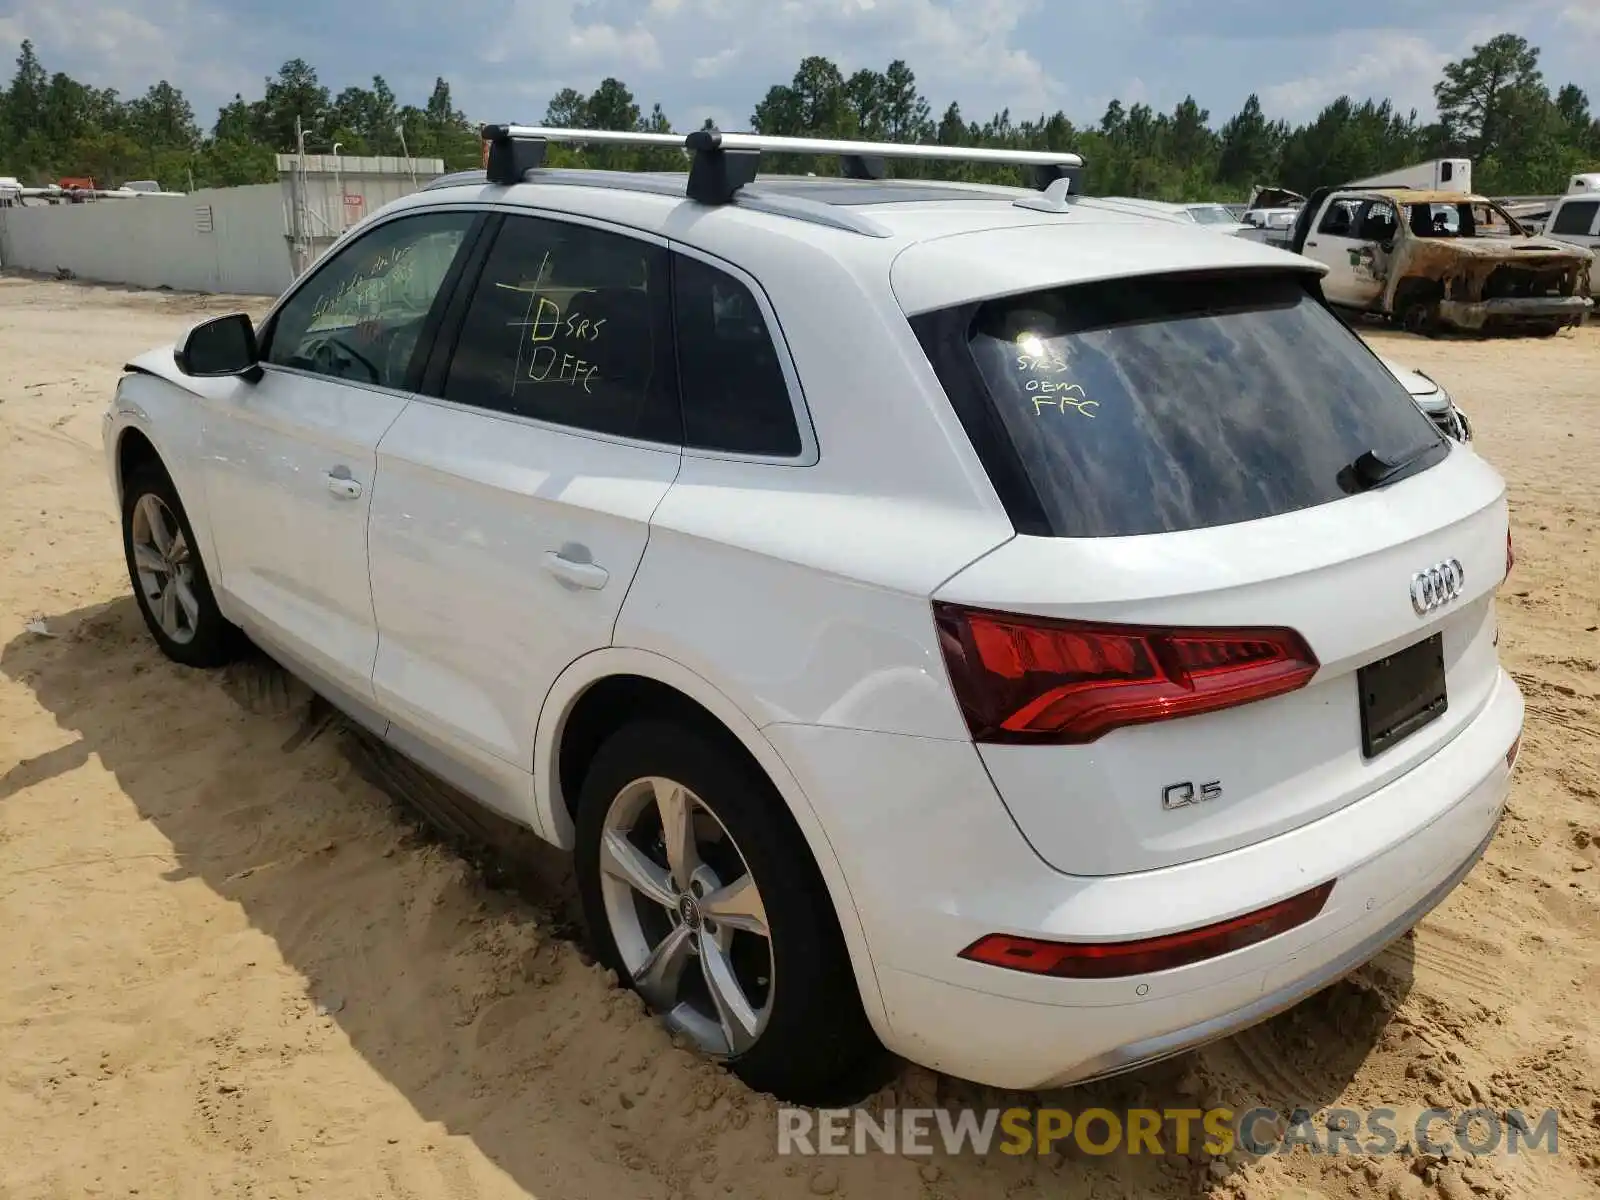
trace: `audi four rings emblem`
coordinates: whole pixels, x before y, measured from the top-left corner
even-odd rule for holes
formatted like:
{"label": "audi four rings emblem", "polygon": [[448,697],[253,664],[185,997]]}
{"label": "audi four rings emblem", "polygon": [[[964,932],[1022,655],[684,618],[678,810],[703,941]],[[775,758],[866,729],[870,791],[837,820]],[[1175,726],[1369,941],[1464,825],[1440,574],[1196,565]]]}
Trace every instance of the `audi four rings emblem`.
{"label": "audi four rings emblem", "polygon": [[1416,573],[1411,579],[1410,594],[1414,609],[1419,616],[1428,614],[1459,598],[1463,594],[1465,581],[1464,568],[1459,559],[1451,559]]}

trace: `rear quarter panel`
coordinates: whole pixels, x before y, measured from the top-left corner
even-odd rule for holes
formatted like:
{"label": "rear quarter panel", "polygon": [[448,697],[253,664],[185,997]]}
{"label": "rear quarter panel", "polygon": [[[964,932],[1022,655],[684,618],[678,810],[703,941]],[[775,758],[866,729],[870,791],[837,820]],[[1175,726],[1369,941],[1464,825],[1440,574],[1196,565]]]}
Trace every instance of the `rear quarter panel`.
{"label": "rear quarter panel", "polygon": [[736,212],[695,241],[698,249],[735,263],[762,286],[776,316],[775,340],[791,357],[818,444],[812,465],[792,465],[686,452],[680,474],[652,519],[650,543],[616,629],[616,643],[668,656],[727,690],[760,728],[777,721],[964,738],[934,636],[929,598],[942,581],[1013,535],[1011,526],[889,287],[890,246],[872,247],[862,235],[795,224],[807,238],[844,238],[851,253],[839,256],[768,225],[751,231]]}

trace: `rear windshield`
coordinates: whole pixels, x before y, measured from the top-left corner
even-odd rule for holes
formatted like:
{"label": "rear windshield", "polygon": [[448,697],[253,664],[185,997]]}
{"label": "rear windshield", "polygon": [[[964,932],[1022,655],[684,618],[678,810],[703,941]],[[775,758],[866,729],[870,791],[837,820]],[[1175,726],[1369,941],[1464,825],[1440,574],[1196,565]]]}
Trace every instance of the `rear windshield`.
{"label": "rear windshield", "polygon": [[1393,478],[1425,469],[1446,457],[1448,445],[1400,384],[1354,334],[1292,275],[1125,279],[1031,294],[915,317],[912,323],[1020,532],[1072,537],[1139,535],[1218,526],[1264,518],[1332,502],[1351,493],[1352,464],[1369,452],[1390,466],[1406,464]]}

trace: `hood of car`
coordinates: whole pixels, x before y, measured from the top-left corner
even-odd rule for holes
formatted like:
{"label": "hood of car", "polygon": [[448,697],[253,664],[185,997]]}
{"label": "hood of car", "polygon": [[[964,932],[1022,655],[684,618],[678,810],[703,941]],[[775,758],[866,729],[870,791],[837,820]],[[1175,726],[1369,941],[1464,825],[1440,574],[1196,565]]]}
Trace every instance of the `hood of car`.
{"label": "hood of car", "polygon": [[1427,376],[1380,356],[1380,361],[1410,393],[1416,403],[1426,412],[1444,411],[1448,409],[1450,402],[1446,393]]}
{"label": "hood of car", "polygon": [[1542,236],[1528,237],[1483,237],[1411,238],[1413,247],[1425,247],[1429,254],[1464,261],[1483,262],[1487,260],[1498,260],[1507,264],[1548,265],[1559,263],[1592,263],[1594,255],[1583,247]]}

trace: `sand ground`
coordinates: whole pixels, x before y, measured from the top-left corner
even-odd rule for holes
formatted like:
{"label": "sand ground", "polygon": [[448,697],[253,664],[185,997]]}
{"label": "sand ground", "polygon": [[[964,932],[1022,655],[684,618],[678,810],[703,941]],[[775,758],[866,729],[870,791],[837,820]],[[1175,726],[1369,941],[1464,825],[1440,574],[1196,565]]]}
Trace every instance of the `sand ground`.
{"label": "sand ground", "polygon": [[[505,890],[413,824],[354,744],[296,683],[260,661],[208,676],[168,664],[144,633],[129,593],[99,447],[99,415],[127,356],[175,336],[201,313],[264,304],[131,291],[0,277],[0,1197],[394,1197],[408,1200],[849,1196],[867,1198],[1286,1196],[1303,1187],[1336,1198],[1600,1195],[1600,541],[1600,328],[1542,341],[1474,343],[1374,335],[1383,352],[1435,374],[1474,416],[1481,449],[1509,479],[1519,562],[1501,601],[1504,657],[1528,695],[1529,723],[1508,821],[1482,864],[1441,909],[1369,967],[1274,1022],[1175,1062],[1063,1098],[1070,1106],[1472,1105],[1561,1110],[1561,1153],[1449,1163],[1297,1155],[1257,1162],[1111,1157],[796,1160],[777,1156],[773,1104],[678,1048],[578,953],[561,912]],[[871,1105],[1014,1101],[906,1066]]]}

